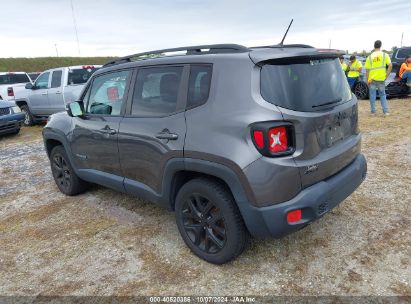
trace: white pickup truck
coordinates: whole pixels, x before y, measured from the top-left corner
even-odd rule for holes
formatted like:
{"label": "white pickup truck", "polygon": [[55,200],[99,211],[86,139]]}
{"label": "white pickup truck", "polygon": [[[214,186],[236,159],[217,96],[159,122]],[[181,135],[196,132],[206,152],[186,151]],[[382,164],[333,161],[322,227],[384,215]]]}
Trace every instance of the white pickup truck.
{"label": "white pickup truck", "polygon": [[25,86],[27,83],[31,83],[31,80],[27,73],[23,72],[0,72],[0,100],[5,100],[14,101],[16,94],[24,95],[25,90]]}
{"label": "white pickup truck", "polygon": [[102,65],[84,65],[82,66],[76,66],[64,67],[47,70],[38,76],[33,84],[29,83],[25,85],[26,91],[16,95],[15,101],[25,115],[24,125],[33,125],[34,123],[42,121],[52,114],[65,110],[67,104],[76,100],[85,84],[91,76]]}

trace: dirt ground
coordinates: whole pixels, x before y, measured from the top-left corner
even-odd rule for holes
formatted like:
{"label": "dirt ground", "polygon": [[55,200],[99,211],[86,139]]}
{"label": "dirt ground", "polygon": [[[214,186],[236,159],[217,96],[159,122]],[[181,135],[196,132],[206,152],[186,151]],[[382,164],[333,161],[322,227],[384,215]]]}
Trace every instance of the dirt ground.
{"label": "dirt ground", "polygon": [[222,266],[211,265],[192,255],[179,236],[173,214],[154,205],[129,196],[96,186],[86,193],[75,197],[67,197],[59,192],[52,179],[41,137],[41,126],[24,128],[18,136],[1,137],[0,142],[0,295],[239,295],[411,295],[411,211],[411,99],[390,100],[391,116],[370,116],[368,101],[360,101],[360,123],[363,134],[363,151],[368,161],[368,177],[357,191],[326,216],[306,228],[283,239],[254,240],[248,250],[233,262]]}

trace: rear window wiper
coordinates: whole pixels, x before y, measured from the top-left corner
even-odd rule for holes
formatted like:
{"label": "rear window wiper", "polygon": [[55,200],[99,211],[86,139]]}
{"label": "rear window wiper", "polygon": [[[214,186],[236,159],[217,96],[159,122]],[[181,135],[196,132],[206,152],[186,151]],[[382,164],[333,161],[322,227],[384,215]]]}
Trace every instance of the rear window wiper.
{"label": "rear window wiper", "polygon": [[326,106],[341,102],[342,100],[342,98],[337,98],[339,99],[336,99],[326,103],[315,105],[312,106],[312,108],[323,107],[321,106]]}

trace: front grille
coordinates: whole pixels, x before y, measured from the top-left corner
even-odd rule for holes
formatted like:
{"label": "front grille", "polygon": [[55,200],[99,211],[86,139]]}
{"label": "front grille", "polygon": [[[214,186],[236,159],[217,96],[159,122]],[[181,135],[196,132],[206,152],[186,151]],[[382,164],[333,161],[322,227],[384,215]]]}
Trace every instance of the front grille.
{"label": "front grille", "polygon": [[2,116],[10,114],[10,108],[0,108],[0,116]]}

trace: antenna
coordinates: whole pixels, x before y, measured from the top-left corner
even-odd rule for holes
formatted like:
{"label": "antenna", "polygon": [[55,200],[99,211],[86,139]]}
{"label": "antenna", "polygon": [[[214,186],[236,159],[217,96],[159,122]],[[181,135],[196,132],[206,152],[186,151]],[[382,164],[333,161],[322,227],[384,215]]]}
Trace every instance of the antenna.
{"label": "antenna", "polygon": [[281,48],[283,45],[283,43],[286,37],[291,26],[293,22],[293,19],[292,19],[282,39],[280,43]]}
{"label": "antenna", "polygon": [[78,33],[77,25],[75,17],[73,4],[72,0],[70,0],[72,14],[73,24],[74,26],[76,39],[77,43],[78,51],[79,55],[81,55],[80,52],[80,46],[79,42]]}

